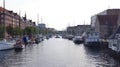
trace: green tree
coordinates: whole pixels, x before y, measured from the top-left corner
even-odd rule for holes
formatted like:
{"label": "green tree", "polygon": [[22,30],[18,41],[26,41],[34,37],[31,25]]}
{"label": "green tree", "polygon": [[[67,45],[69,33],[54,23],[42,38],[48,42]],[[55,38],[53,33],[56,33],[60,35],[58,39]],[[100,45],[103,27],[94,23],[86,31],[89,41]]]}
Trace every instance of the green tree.
{"label": "green tree", "polygon": [[22,34],[22,30],[17,26],[13,29],[13,34],[16,35],[21,35]]}
{"label": "green tree", "polygon": [[46,34],[46,29],[44,29],[40,28],[39,30],[39,34],[40,33],[44,35]]}
{"label": "green tree", "polygon": [[38,33],[37,32],[37,31],[36,27],[26,27],[24,30],[24,34],[30,35]]}
{"label": "green tree", "polygon": [[14,32],[13,34],[14,31],[12,26],[7,26],[6,29],[7,33],[12,36],[13,36]]}
{"label": "green tree", "polygon": [[3,38],[4,37],[5,27],[2,25],[0,25],[0,38]]}

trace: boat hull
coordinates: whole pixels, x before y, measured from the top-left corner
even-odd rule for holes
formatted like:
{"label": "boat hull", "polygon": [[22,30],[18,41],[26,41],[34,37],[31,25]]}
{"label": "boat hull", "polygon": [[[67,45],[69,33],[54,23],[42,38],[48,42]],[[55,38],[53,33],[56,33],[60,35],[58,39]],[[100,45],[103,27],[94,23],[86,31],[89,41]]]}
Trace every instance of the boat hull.
{"label": "boat hull", "polygon": [[109,55],[115,59],[120,60],[120,52],[117,52],[109,48],[108,51],[109,49]]}
{"label": "boat hull", "polygon": [[14,49],[17,50],[21,50],[26,46],[22,45],[14,45]]}
{"label": "boat hull", "polygon": [[76,44],[80,44],[84,42],[80,40],[79,40],[75,40],[74,43]]}
{"label": "boat hull", "polygon": [[84,43],[85,46],[90,47],[101,47],[100,42],[88,42]]}
{"label": "boat hull", "polygon": [[13,44],[11,43],[12,44],[8,43],[0,43],[0,51],[5,50],[9,50],[14,48]]}
{"label": "boat hull", "polygon": [[80,36],[76,36],[73,38],[73,42],[77,44],[79,44],[83,43],[83,38]]}

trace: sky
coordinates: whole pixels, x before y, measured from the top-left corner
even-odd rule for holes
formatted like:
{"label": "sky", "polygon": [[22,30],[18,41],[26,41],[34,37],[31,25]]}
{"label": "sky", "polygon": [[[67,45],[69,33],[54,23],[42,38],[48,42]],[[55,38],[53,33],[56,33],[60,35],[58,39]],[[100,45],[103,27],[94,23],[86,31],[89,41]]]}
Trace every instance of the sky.
{"label": "sky", "polygon": [[[91,16],[92,16],[107,9],[120,8],[120,3],[119,5],[120,1],[118,0],[5,0],[5,8],[9,10],[13,10],[13,12],[15,12],[19,14],[20,11],[22,17],[23,16],[24,16],[26,12],[27,18],[28,19],[32,19],[33,21],[41,23],[41,17],[42,19],[42,23],[45,23],[47,27],[49,27],[54,28],[58,30],[63,30],[67,28],[65,27],[72,26],[87,24],[90,24],[91,22]],[[0,0],[0,6],[3,6],[3,0]],[[38,14],[39,16],[39,21],[38,18]]]}

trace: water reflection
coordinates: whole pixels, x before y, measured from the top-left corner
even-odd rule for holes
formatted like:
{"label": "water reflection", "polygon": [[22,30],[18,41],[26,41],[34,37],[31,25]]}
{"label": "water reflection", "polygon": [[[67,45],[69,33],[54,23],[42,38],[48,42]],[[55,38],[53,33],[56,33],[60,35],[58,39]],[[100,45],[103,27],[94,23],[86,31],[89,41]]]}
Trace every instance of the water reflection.
{"label": "water reflection", "polygon": [[72,42],[72,41],[64,39],[58,38],[59,39],[53,38],[52,39],[46,40],[42,42],[39,44],[28,45],[26,48],[21,51],[17,52],[13,50],[5,51],[0,51],[0,67],[118,67],[120,66],[120,62],[114,59],[110,56],[109,55],[108,50],[106,49],[97,49],[99,48],[95,49],[86,47],[82,44],[77,45]]}
{"label": "water reflection", "polygon": [[[22,54],[14,52],[13,50],[8,50],[10,51],[0,51],[0,66],[4,67],[8,67],[12,65],[13,63],[13,65],[17,63],[14,62],[18,62],[21,61],[22,63],[22,58],[21,60],[20,55]],[[12,60],[15,59],[14,61]],[[11,63],[12,63],[12,64],[11,65]]]}
{"label": "water reflection", "polygon": [[114,58],[109,55],[109,50],[107,49],[96,48],[92,48],[84,47],[88,58],[89,60],[90,58],[95,65],[96,66],[101,67],[99,66],[106,67],[116,67],[120,66],[120,62],[114,59],[112,59]]}

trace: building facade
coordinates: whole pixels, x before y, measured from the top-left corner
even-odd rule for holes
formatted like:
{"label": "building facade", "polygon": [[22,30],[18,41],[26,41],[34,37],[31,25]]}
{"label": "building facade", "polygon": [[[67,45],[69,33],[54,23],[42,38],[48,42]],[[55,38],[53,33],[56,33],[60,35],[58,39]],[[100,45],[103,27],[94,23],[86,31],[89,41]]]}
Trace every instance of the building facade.
{"label": "building facade", "polygon": [[91,26],[89,25],[79,25],[75,26],[67,27],[67,32],[68,34],[77,35],[81,35],[85,32],[89,31],[91,28]]}
{"label": "building facade", "polygon": [[95,31],[99,32],[101,38],[109,38],[111,35],[112,37],[112,35],[118,27],[120,24],[120,9],[110,9],[106,10],[95,15],[91,17],[91,25],[95,30]]}
{"label": "building facade", "polygon": [[1,6],[0,8],[0,25],[4,25],[5,27],[9,26],[13,27],[13,28],[17,26],[21,28],[22,29],[24,29],[29,26],[36,26],[35,22],[32,22],[32,20],[28,20],[25,15],[25,17],[22,17],[18,14],[10,10],[2,8]]}
{"label": "building facade", "polygon": [[46,24],[42,23],[41,23],[37,25],[39,26],[38,27],[43,29],[46,28]]}
{"label": "building facade", "polygon": [[36,26],[34,21],[33,23],[32,20],[28,20],[26,17],[22,17],[18,14],[12,11],[5,9],[1,7],[0,8],[0,24],[2,24],[6,26],[10,26],[14,27],[18,26],[23,29],[28,26]]}

